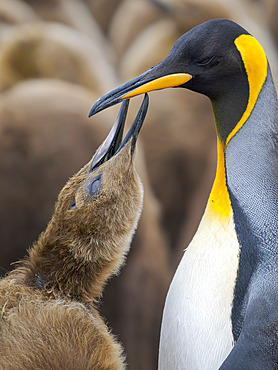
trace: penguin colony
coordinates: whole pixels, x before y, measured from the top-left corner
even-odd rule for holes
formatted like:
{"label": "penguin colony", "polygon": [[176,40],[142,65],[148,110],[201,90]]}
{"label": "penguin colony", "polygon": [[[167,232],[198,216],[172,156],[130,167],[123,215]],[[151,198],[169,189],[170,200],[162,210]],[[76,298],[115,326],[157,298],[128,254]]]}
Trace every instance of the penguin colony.
{"label": "penguin colony", "polygon": [[143,74],[100,98],[91,109],[90,115],[128,98],[154,90],[179,86],[209,96],[214,112],[217,135],[217,171],[205,212],[196,234],[185,252],[172,281],[165,303],[160,340],[159,369],[278,369],[278,363],[278,228],[277,224],[278,206],[278,135],[277,96],[268,62],[264,51],[259,42],[237,23],[223,19],[217,19],[199,25],[182,36],[174,45],[166,58]]}
{"label": "penguin colony", "polygon": [[71,178],[60,192],[53,216],[46,229],[29,251],[29,257],[0,281],[0,355],[1,369],[124,369],[125,365],[122,347],[110,332],[101,318],[95,306],[96,301],[101,295],[105,283],[110,276],[117,273],[125,258],[141,212],[143,192],[142,185],[134,167],[134,154],[137,138],[145,117],[148,105],[148,96],[146,95],[132,126],[123,141],[123,130],[128,107],[128,101],[123,102],[117,119],[109,134],[90,162]]}

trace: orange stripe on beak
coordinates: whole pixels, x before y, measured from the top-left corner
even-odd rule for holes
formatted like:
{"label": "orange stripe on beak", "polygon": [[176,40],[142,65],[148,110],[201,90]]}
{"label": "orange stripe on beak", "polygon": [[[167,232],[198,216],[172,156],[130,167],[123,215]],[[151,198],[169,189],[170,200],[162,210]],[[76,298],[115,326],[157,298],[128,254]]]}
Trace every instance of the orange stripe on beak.
{"label": "orange stripe on beak", "polygon": [[172,74],[161,77],[153,80],[139,87],[128,93],[122,97],[121,96],[121,100],[124,99],[133,97],[142,94],[152,91],[157,90],[173,87],[175,87],[184,84],[189,81],[192,77],[190,74],[182,73],[178,73],[176,74]]}

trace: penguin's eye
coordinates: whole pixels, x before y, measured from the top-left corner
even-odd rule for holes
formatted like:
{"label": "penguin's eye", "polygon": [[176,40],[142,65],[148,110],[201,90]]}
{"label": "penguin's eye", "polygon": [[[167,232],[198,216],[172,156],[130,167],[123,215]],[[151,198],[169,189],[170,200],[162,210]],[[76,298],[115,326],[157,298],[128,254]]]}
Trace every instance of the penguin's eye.
{"label": "penguin's eye", "polygon": [[101,175],[99,176],[98,177],[93,179],[88,186],[88,191],[90,194],[91,195],[96,195],[99,191],[101,187]]}
{"label": "penguin's eye", "polygon": [[214,58],[214,56],[210,56],[212,57],[208,57],[203,59],[197,63],[198,65],[205,66],[209,64],[210,64],[210,63]]}

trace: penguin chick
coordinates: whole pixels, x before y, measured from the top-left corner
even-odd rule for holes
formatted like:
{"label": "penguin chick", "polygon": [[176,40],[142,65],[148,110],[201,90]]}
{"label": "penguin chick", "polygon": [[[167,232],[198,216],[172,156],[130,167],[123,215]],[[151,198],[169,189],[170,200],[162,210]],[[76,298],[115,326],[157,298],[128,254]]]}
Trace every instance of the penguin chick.
{"label": "penguin chick", "polygon": [[91,161],[69,180],[60,193],[52,218],[46,229],[29,251],[29,257],[0,281],[0,357],[1,369],[125,369],[123,350],[121,346],[109,331],[99,314],[94,304],[100,296],[107,279],[117,272],[123,263],[141,212],[143,194],[142,185],[134,167],[134,153],[136,141],[148,108],[148,96],[146,95],[135,120],[125,139],[122,141],[124,125],[128,107],[128,101],[123,103],[117,119],[108,136]]}

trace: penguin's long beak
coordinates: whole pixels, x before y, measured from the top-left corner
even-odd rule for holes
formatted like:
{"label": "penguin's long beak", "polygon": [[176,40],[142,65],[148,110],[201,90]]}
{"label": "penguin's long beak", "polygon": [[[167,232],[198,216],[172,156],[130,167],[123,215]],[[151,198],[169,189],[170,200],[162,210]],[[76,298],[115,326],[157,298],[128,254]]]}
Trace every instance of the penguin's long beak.
{"label": "penguin's long beak", "polygon": [[139,133],[144,121],[147,111],[148,107],[149,99],[146,93],[143,100],[136,117],[133,123],[124,140],[122,141],[127,112],[128,111],[129,99],[123,101],[117,118],[108,135],[96,153],[93,159],[90,167],[90,171],[92,171],[111,158],[116,154],[131,140],[131,155],[133,155],[134,150]]}
{"label": "penguin's long beak", "polygon": [[125,99],[152,91],[157,90],[184,85],[186,83],[192,78],[192,75],[185,73],[176,73],[170,70],[169,65],[171,66],[168,60],[169,57],[163,61],[158,64],[146,72],[108,93],[103,96],[97,100],[91,109],[89,113],[89,117],[106,108],[116,104],[120,102]]}

